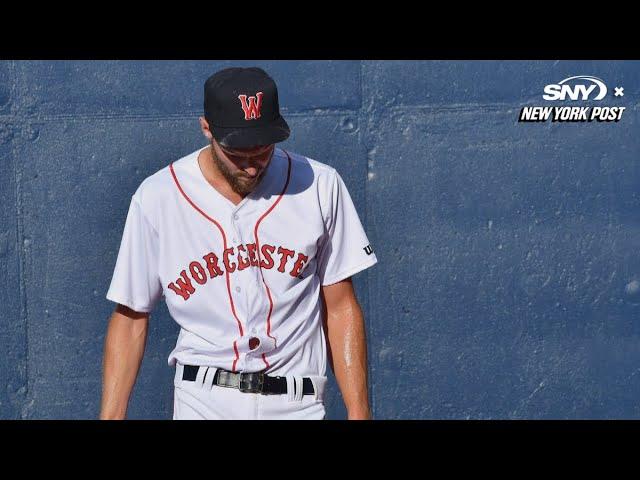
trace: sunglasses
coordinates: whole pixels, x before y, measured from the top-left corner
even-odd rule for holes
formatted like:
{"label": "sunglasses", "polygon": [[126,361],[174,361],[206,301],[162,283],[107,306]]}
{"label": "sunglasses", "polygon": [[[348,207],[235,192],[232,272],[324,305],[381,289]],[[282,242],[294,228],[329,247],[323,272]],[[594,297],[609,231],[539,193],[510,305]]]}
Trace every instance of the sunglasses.
{"label": "sunglasses", "polygon": [[258,156],[274,148],[273,143],[272,145],[260,146],[262,148],[254,147],[239,149],[234,149],[230,147],[226,147],[220,144],[219,143],[220,148],[226,155],[236,157],[251,157]]}

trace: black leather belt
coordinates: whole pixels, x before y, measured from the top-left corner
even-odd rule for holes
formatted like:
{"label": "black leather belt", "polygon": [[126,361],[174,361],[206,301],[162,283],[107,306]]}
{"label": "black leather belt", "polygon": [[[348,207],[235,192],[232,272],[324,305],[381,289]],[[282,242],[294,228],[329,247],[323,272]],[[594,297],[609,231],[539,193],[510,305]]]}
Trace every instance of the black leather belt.
{"label": "black leather belt", "polygon": [[[213,379],[213,385],[230,388],[236,388],[245,393],[258,393],[266,395],[287,394],[287,382],[286,377],[274,376],[267,375],[262,372],[250,372],[236,373],[222,369],[217,369]],[[187,381],[195,381],[200,368],[206,369],[211,367],[203,367],[188,365],[184,365],[182,380]],[[303,395],[311,395],[316,394],[310,377],[303,377]]]}

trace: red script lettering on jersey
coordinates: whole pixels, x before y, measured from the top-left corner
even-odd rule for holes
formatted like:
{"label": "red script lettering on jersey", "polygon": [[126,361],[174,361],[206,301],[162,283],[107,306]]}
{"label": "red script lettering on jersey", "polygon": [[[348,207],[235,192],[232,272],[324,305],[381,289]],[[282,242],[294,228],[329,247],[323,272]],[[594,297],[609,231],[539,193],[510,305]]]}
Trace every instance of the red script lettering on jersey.
{"label": "red script lettering on jersey", "polygon": [[[256,250],[256,243],[227,248],[221,257],[212,252],[207,253],[197,260],[193,260],[188,266],[181,270],[175,282],[172,282],[166,286],[186,301],[196,292],[197,286],[206,284],[208,280],[223,275],[224,271],[231,273],[258,266],[258,261],[255,254]],[[260,268],[271,270],[275,268],[280,272],[298,278],[309,260],[307,255],[281,246],[277,247],[269,244],[261,244],[260,248],[261,257]],[[235,262],[230,261],[235,258]]]}

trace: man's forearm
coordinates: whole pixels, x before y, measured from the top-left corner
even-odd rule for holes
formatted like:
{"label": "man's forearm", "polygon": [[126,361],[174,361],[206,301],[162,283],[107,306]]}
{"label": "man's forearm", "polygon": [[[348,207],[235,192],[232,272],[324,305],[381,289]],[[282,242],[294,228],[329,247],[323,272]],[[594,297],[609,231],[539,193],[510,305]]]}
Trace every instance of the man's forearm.
{"label": "man's forearm", "polygon": [[366,338],[362,311],[355,298],[337,308],[330,308],[327,312],[327,324],[328,338],[333,359],[334,373],[345,403],[349,419],[369,419],[371,415],[368,400],[367,358]]}
{"label": "man's forearm", "polygon": [[100,419],[125,419],[129,398],[134,385],[143,356],[145,347],[147,334],[148,316],[134,319],[115,312],[110,320],[105,343],[103,365],[103,382],[102,399],[100,415]]}

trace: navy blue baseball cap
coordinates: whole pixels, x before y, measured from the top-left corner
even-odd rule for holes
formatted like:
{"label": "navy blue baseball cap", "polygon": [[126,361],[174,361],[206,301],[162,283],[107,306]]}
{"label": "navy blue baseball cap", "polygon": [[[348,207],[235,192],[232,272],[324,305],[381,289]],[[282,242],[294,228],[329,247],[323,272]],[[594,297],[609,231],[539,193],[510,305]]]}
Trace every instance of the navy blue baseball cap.
{"label": "navy blue baseball cap", "polygon": [[233,148],[245,148],[262,145],[268,145],[284,141],[290,136],[290,128],[280,113],[277,87],[275,82],[263,69],[256,67],[245,68],[239,67],[230,67],[217,72],[207,79],[204,86],[204,116],[214,137],[221,145]]}

